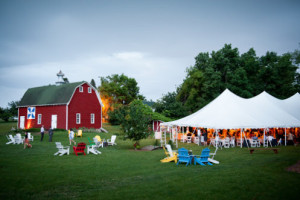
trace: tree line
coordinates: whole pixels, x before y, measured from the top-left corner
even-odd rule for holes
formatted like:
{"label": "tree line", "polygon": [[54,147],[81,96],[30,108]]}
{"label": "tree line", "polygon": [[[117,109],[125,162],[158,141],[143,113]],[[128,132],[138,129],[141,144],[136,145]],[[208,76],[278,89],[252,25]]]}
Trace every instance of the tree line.
{"label": "tree line", "polygon": [[181,85],[177,88],[175,92],[169,92],[156,102],[154,106],[157,112],[161,113],[168,117],[176,119],[190,114],[200,109],[209,103],[227,88],[241,97],[248,98],[255,96],[265,91],[278,98],[282,99],[287,98],[300,91],[300,77],[299,72],[300,54],[299,50],[281,55],[274,52],[268,52],[261,57],[257,56],[255,50],[252,48],[245,53],[240,55],[238,48],[232,48],[231,44],[225,44],[223,48],[217,51],[199,53],[195,58],[195,64],[186,69],[186,77]]}
{"label": "tree line", "polygon": [[17,107],[19,103],[19,101],[12,101],[8,103],[8,107],[4,108],[0,107],[0,119],[1,119],[7,122],[14,117],[17,117],[18,115],[18,111]]}

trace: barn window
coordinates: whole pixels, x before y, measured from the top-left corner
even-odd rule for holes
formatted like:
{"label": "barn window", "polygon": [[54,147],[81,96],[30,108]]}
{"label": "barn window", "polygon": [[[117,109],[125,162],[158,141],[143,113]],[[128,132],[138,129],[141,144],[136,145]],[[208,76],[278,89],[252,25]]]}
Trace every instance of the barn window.
{"label": "barn window", "polygon": [[92,93],[92,91],[91,87],[88,87],[88,93]]}
{"label": "barn window", "polygon": [[93,112],[91,115],[91,124],[94,124],[95,122],[95,114]]}
{"label": "barn window", "polygon": [[81,117],[80,113],[76,113],[76,124],[80,124],[81,122]]}
{"label": "barn window", "polygon": [[81,85],[79,88],[79,92],[83,92],[83,87]]}
{"label": "barn window", "polygon": [[42,120],[42,114],[38,114],[38,122],[36,123],[41,124]]}

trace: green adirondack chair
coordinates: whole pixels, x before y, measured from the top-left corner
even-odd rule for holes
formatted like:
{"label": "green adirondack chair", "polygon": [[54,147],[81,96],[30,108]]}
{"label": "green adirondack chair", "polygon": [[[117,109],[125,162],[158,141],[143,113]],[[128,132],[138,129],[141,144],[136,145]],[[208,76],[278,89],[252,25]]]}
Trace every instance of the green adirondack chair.
{"label": "green adirondack chair", "polygon": [[89,143],[88,147],[89,146],[95,145],[95,142],[94,142],[88,137],[87,136]]}

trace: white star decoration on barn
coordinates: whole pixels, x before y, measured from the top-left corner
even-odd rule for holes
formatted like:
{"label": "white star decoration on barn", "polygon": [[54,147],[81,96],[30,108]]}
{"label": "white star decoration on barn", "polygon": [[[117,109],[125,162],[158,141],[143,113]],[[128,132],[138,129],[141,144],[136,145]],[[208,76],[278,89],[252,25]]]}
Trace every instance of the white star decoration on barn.
{"label": "white star decoration on barn", "polygon": [[35,119],[35,107],[28,107],[27,112],[27,119]]}

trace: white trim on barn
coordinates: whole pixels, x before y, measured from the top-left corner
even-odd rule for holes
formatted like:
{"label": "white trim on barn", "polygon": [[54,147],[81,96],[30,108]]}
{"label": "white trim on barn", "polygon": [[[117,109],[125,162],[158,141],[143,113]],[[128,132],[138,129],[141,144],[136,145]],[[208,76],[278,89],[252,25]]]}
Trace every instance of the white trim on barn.
{"label": "white trim on barn", "polygon": [[66,130],[68,130],[68,105],[66,105]]}
{"label": "white trim on barn", "polygon": [[68,103],[63,103],[59,104],[46,104],[36,105],[32,105],[18,106],[18,108],[31,107],[45,106],[56,106],[61,105],[65,105]]}

